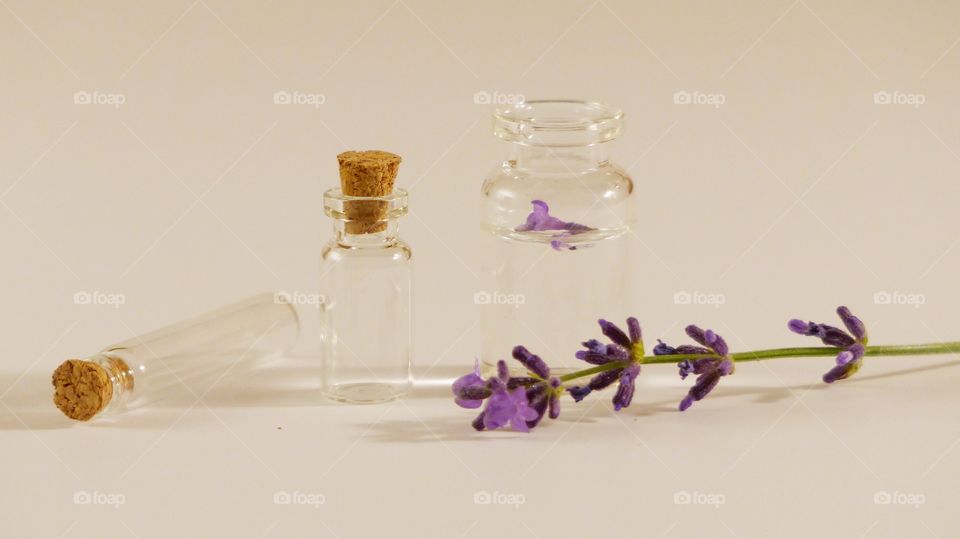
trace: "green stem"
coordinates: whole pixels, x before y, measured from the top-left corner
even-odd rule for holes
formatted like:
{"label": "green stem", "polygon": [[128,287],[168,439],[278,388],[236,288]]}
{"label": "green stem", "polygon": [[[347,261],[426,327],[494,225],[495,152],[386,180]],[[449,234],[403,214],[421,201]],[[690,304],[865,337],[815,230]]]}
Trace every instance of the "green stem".
{"label": "green stem", "polygon": [[[866,356],[872,357],[883,356],[926,355],[935,354],[960,353],[960,341],[909,345],[875,345],[866,347]],[[822,347],[801,347],[781,348],[732,353],[730,357],[736,362],[754,361],[781,358],[834,356],[839,353],[837,348],[824,346]],[[626,367],[630,361],[608,363],[569,373],[559,377],[562,383],[588,376]],[[691,360],[708,357],[720,357],[713,354],[674,354],[672,355],[661,355],[643,356],[639,362],[643,364],[674,364],[687,359]]]}

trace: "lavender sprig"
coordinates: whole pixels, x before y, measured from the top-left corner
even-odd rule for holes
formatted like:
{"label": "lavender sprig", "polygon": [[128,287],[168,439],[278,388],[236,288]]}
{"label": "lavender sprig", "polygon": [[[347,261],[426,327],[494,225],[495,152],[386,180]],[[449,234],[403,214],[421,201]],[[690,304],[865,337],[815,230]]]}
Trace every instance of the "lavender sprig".
{"label": "lavender sprig", "polygon": [[[568,392],[577,403],[592,393],[619,383],[613,398],[614,411],[620,411],[631,404],[641,364],[676,364],[682,379],[693,373],[697,379],[678,407],[682,412],[713,391],[723,377],[733,374],[736,363],[791,357],[835,356],[835,364],[822,378],[827,384],[848,378],[862,367],[864,357],[960,353],[960,341],[909,345],[869,345],[866,325],[847,308],[841,306],[836,311],[847,331],[832,326],[794,319],[787,323],[792,332],[819,338],[825,346],[768,349],[733,353],[721,335],[694,325],[687,326],[686,333],[696,344],[685,344],[673,347],[659,340],[651,355],[645,355],[639,321],[632,317],[627,320],[627,333],[607,320],[599,320],[600,329],[610,342],[593,339],[582,342],[583,349],[576,352],[574,356],[592,366],[560,376],[552,375],[546,362],[520,345],[514,348],[512,356],[528,370],[525,376],[510,376],[505,360],[498,361],[496,375],[484,380],[477,364],[474,371],[456,380],[453,385],[454,401],[463,408],[478,408],[487,404],[472,424],[478,430],[491,430],[508,426],[516,430],[525,432],[536,426],[546,414],[555,419],[559,416],[561,395]],[[565,385],[569,382],[588,377],[586,384]]]}

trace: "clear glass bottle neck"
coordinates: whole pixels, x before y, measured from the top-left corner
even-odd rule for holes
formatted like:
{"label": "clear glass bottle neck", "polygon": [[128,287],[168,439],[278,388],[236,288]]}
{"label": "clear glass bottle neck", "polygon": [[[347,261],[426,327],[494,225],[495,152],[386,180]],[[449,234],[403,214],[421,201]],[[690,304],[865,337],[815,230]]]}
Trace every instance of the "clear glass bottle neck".
{"label": "clear glass bottle neck", "polygon": [[513,167],[535,171],[539,173],[555,173],[564,174],[572,172],[577,173],[595,170],[609,165],[607,145],[602,143],[578,146],[561,146],[529,145],[513,143],[509,145],[508,164]]}
{"label": "clear glass bottle neck", "polygon": [[373,228],[382,227],[382,230],[377,230],[361,233],[354,232],[349,230],[349,221],[333,218],[334,238],[337,243],[343,246],[355,248],[371,248],[392,246],[399,241],[398,229],[399,224],[397,219],[391,219],[377,223]]}

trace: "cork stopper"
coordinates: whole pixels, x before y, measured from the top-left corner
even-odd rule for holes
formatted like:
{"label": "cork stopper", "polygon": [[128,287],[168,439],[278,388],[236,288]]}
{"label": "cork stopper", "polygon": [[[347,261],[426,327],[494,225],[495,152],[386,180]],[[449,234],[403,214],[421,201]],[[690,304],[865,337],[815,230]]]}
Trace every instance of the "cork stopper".
{"label": "cork stopper", "polygon": [[72,359],[63,362],[54,372],[52,376],[52,382],[55,390],[53,399],[54,403],[66,416],[76,420],[87,421],[93,417],[107,406],[113,396],[113,385],[107,372],[103,367],[91,361]]}
{"label": "cork stopper", "polygon": [[[344,195],[359,197],[383,197],[392,193],[401,160],[400,156],[389,152],[377,150],[349,151],[337,155],[341,182],[341,189]],[[350,201],[345,206],[345,212],[347,216],[346,231],[353,234],[362,234],[380,232],[386,228],[385,218],[389,207],[385,201]]]}

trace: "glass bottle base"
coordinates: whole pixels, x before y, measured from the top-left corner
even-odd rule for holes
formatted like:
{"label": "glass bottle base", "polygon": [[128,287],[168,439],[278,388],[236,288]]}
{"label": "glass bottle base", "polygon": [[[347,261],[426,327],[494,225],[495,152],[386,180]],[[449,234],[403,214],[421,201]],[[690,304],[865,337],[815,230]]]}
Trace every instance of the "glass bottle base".
{"label": "glass bottle base", "polygon": [[353,404],[372,404],[388,402],[403,397],[408,393],[410,388],[409,384],[394,384],[371,382],[362,382],[360,383],[347,383],[327,386],[324,392],[327,398],[339,402]]}

